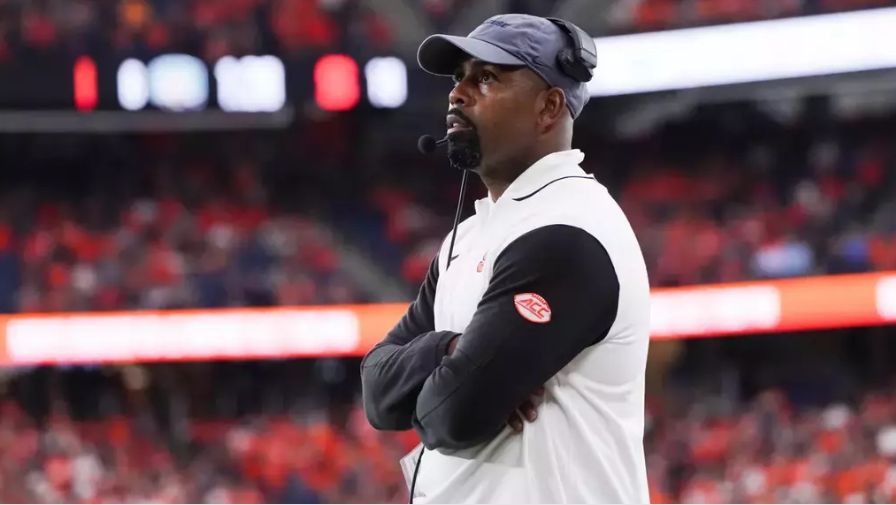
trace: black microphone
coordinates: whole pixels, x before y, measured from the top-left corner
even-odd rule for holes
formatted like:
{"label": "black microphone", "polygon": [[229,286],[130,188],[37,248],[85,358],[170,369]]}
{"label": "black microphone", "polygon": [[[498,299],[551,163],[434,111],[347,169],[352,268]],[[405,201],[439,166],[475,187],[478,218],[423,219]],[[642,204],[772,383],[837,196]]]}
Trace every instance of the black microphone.
{"label": "black microphone", "polygon": [[440,146],[448,142],[448,138],[446,137],[438,141],[433,137],[429,135],[424,135],[419,138],[418,143],[418,148],[422,154],[430,154],[434,152],[438,146]]}

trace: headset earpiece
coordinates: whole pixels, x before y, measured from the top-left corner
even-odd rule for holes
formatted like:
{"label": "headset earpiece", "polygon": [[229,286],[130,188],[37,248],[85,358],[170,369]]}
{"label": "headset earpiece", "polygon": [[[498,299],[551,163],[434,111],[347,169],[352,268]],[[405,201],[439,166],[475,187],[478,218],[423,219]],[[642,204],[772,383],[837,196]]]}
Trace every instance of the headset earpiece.
{"label": "headset earpiece", "polygon": [[590,81],[597,64],[596,47],[593,40],[588,34],[572,23],[558,18],[547,18],[565,31],[573,39],[573,49],[563,49],[557,56],[559,65],[567,75],[579,82],[585,83]]}

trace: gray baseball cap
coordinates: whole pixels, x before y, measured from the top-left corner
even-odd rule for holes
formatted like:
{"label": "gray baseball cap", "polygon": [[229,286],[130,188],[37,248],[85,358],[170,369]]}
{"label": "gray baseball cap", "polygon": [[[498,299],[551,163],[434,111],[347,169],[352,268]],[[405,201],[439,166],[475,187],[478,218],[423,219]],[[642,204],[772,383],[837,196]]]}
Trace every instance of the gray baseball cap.
{"label": "gray baseball cap", "polygon": [[428,37],[419,47],[417,57],[420,68],[432,74],[442,76],[452,76],[463,61],[470,57],[495,65],[524,66],[536,73],[550,85],[563,90],[573,118],[577,117],[589,99],[587,84],[580,82],[565,74],[556,58],[562,49],[573,47],[573,40],[562,28],[546,18],[522,14],[504,14],[491,17],[465,37],[438,34]]}

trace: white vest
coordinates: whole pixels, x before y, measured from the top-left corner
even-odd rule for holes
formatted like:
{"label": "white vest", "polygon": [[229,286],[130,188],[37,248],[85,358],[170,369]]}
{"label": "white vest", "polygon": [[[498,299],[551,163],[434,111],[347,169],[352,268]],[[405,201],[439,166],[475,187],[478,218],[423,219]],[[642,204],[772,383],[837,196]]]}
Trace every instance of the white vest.
{"label": "white vest", "polygon": [[[453,452],[425,450],[416,484],[414,503],[649,503],[643,443],[644,417],[644,385],[650,323],[650,294],[646,269],[641,250],[627,218],[604,186],[591,179],[579,166],[585,155],[574,149],[546,156],[521,175],[496,203],[489,197],[475,202],[476,214],[459,225],[451,268],[446,271],[450,235],[440,251],[439,276],[434,306],[435,330],[465,331],[490,280],[495,259],[510,242],[536,228],[560,224],[581,228],[598,239],[610,255],[618,277],[620,292],[616,319],[604,341],[586,349],[545,384],[545,400],[534,423],[525,423],[522,434],[506,428],[490,442],[471,449]],[[421,445],[402,460],[402,467],[409,486]],[[513,199],[533,195],[517,202]]]}

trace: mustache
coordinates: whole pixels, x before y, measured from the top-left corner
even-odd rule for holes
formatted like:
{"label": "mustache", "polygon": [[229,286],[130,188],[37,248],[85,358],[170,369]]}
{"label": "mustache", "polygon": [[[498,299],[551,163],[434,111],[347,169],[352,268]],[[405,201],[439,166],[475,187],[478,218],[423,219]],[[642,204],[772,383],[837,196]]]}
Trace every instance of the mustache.
{"label": "mustache", "polygon": [[477,129],[475,122],[467,115],[460,109],[455,107],[449,109],[446,115],[455,115],[469,125],[473,130]]}

